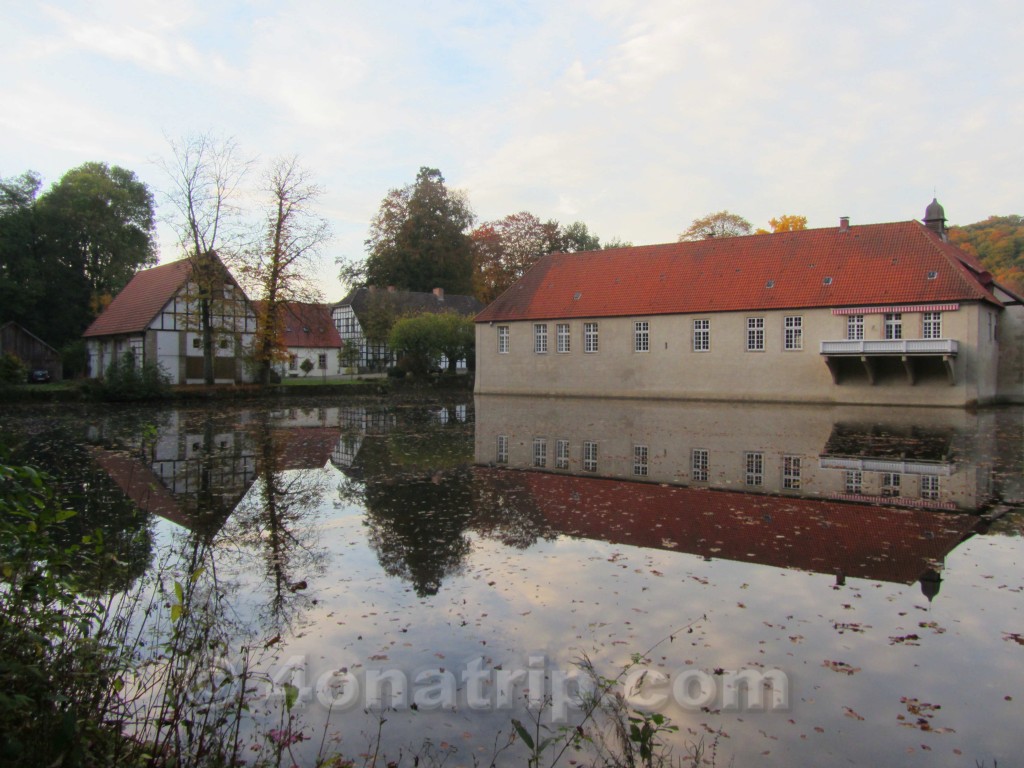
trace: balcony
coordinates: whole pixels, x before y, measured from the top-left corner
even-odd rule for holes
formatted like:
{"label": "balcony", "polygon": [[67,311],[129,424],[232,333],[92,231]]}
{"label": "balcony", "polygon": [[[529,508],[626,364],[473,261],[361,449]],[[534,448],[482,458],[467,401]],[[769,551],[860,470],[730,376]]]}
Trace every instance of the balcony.
{"label": "balcony", "polygon": [[958,354],[958,341],[951,339],[894,339],[890,340],[844,340],[822,341],[820,351],[832,375],[834,385],[839,385],[845,377],[843,360],[859,359],[871,385],[876,384],[880,367],[885,359],[897,358],[902,361],[908,384],[913,385],[919,380],[921,372],[927,364],[922,361],[933,360],[940,361],[950,385],[956,384],[955,359]]}

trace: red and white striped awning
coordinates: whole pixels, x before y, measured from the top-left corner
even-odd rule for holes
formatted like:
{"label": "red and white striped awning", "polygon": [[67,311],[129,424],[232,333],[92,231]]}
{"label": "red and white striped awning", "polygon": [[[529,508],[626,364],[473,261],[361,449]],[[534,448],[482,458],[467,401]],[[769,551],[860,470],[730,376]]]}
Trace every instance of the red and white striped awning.
{"label": "red and white striped awning", "polygon": [[925,312],[934,312],[957,311],[960,305],[956,303],[941,304],[899,305],[881,306],[838,308],[832,308],[832,315],[854,315]]}

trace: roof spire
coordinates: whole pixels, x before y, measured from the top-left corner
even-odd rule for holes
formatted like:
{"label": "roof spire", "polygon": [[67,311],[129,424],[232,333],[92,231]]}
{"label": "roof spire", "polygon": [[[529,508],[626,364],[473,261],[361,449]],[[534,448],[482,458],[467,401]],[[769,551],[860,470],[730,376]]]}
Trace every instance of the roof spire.
{"label": "roof spire", "polygon": [[938,234],[944,241],[947,240],[946,220],[943,206],[937,202],[937,198],[933,197],[932,202],[927,206],[923,220],[924,225]]}

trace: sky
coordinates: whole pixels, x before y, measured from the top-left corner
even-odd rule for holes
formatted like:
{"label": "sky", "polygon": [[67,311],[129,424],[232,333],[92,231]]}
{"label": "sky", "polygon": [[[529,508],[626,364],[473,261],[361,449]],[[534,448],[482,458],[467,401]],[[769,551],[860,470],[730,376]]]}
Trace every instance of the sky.
{"label": "sky", "polygon": [[[440,169],[450,187],[465,191],[480,223],[525,210],[545,219],[583,222],[604,241],[619,238],[638,245],[673,241],[695,218],[726,208],[761,228],[781,213],[807,216],[809,227],[832,227],[847,215],[853,224],[919,219],[936,195],[952,225],[1023,211],[1017,194],[1024,164],[1024,14],[1012,0],[835,3],[758,0],[549,0],[513,2],[364,2],[360,0],[67,0],[63,2],[0,2],[0,178],[36,170],[47,186],[83,162],[100,161],[130,169],[154,191],[161,217],[172,215],[161,194],[171,186],[159,162],[171,157],[170,141],[198,132],[233,138],[260,166],[293,154],[324,189],[320,209],[334,231],[316,277],[328,302],[342,298],[336,258],[361,259],[370,222],[388,190],[411,183],[422,165]],[[171,229],[163,222],[158,233],[162,263],[180,257]],[[246,183],[255,191],[261,173],[254,169]]]}

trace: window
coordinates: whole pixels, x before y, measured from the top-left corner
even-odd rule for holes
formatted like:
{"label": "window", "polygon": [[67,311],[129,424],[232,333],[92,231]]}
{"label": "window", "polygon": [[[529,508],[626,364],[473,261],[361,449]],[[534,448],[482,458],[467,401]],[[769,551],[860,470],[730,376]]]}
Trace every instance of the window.
{"label": "window", "polygon": [[920,495],[923,500],[938,500],[939,496],[939,477],[936,475],[922,475],[920,479]]}
{"label": "window", "polygon": [[801,488],[801,459],[797,456],[783,456],[783,489],[796,490]]}
{"label": "window", "polygon": [[764,351],[764,318],[747,318],[747,326],[746,351]]}
{"label": "window", "polygon": [[648,459],[648,446],[644,445],[634,445],[633,475],[638,476],[646,476],[649,474]]}
{"label": "window", "polygon": [[922,316],[922,338],[927,339],[938,339],[942,337],[941,322],[941,312],[924,312]]}
{"label": "window", "polygon": [[289,370],[293,371],[297,370],[298,366],[298,355],[291,355],[289,358]]}
{"label": "window", "polygon": [[556,325],[556,348],[558,353],[570,353],[570,326],[566,323],[560,323]]}
{"label": "window", "polygon": [[802,316],[786,316],[784,319],[784,350],[800,350],[803,348],[802,339]]}
{"label": "window", "polygon": [[757,452],[746,452],[744,457],[745,463],[745,484],[749,486],[759,486],[763,485],[763,470],[764,460],[763,453]]}
{"label": "window", "polygon": [[497,326],[498,354],[508,354],[510,346],[510,331],[509,326]]}
{"label": "window", "polygon": [[327,369],[327,353],[320,353],[318,356],[318,369],[323,370]]}
{"label": "window", "polygon": [[569,440],[565,439],[558,439],[556,442],[556,456],[555,467],[558,469],[569,469]]}
{"label": "window", "polygon": [[192,340],[192,349],[200,349],[202,345],[201,339],[198,337],[194,337]]}
{"label": "window", "polygon": [[862,472],[858,470],[847,470],[845,474],[845,492],[849,494],[862,494],[863,490],[862,481]]}
{"label": "window", "polygon": [[882,473],[882,482],[881,495],[884,497],[899,497],[901,490],[901,475],[894,473]]}
{"label": "window", "polygon": [[710,351],[710,319],[698,319],[693,321],[693,351],[698,352]]}
{"label": "window", "polygon": [[597,472],[597,442],[587,441],[583,443],[583,470],[591,472]]}
{"label": "window", "polygon": [[644,352],[649,351],[650,347],[649,340],[649,321],[636,321],[634,327],[634,351],[639,352]]}
{"label": "window", "polygon": [[884,316],[884,338],[888,340],[895,340],[902,339],[902,315],[899,313],[886,313]]}
{"label": "window", "polygon": [[692,481],[708,481],[709,459],[709,452],[705,449],[693,449],[691,456]]}
{"label": "window", "polygon": [[534,324],[535,353],[539,354],[543,354],[547,353],[548,349],[547,324]]}
{"label": "window", "polygon": [[496,458],[496,463],[501,464],[507,464],[509,459],[509,444],[507,435],[497,435]]}
{"label": "window", "polygon": [[226,338],[221,338],[219,341],[219,348],[222,349],[227,349],[229,340]]}
{"label": "window", "polygon": [[542,468],[546,466],[546,459],[547,455],[546,444],[546,438],[537,437],[533,441],[533,466],[535,467]]}
{"label": "window", "polygon": [[859,314],[857,315],[851,315],[847,316],[847,340],[864,340],[864,315]]}
{"label": "window", "polygon": [[598,350],[598,323],[594,322],[584,323],[584,353],[596,353]]}

